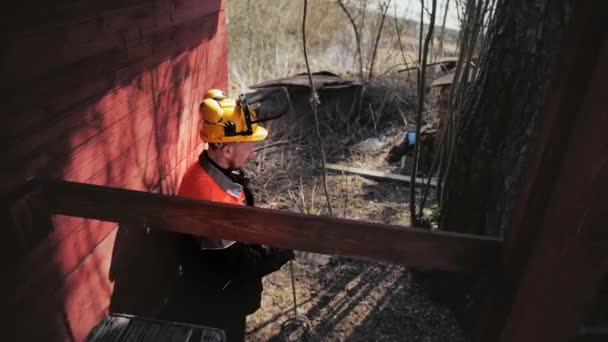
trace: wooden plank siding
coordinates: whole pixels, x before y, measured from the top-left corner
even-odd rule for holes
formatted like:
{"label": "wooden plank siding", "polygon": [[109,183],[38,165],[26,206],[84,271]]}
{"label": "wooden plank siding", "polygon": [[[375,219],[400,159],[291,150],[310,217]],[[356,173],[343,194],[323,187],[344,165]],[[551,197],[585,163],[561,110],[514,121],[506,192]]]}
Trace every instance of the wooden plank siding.
{"label": "wooden plank siding", "polygon": [[[0,160],[2,164],[0,190],[5,193],[31,176],[49,177],[151,192],[174,193],[187,166],[197,158],[201,146],[197,137],[198,107],[201,96],[211,87],[227,89],[227,34],[225,24],[225,0],[138,0],[75,1],[59,0],[53,2],[13,3],[2,37],[3,48],[0,70],[3,80],[0,91],[5,107],[0,122],[3,127],[0,140],[4,147]],[[4,229],[0,249],[0,262],[7,280],[0,287],[2,302],[1,317],[8,330],[7,340],[83,340],[90,329],[108,310],[114,283],[110,276],[110,267],[123,269],[134,260],[112,261],[117,235],[116,223],[55,215],[48,225],[38,223],[24,230]],[[133,244],[134,254],[140,246]]]}
{"label": "wooden plank siding", "polygon": [[608,196],[608,111],[605,104],[606,93],[605,80],[608,73],[608,34],[605,28],[604,14],[608,9],[608,3],[583,2],[574,2],[571,22],[565,36],[556,68],[558,72],[547,92],[544,108],[540,114],[538,134],[532,146],[527,172],[516,200],[510,229],[506,230],[504,252],[497,278],[482,310],[472,341],[491,341],[516,342],[525,341],[572,341],[581,321],[593,304],[593,300],[608,272],[608,231],[606,227]]}
{"label": "wooden plank siding", "polygon": [[[41,284],[51,288],[57,288],[61,286],[61,282],[77,268],[101,242],[108,239],[110,235],[115,233],[115,223],[92,220],[85,220],[81,218],[73,220],[66,216],[60,216],[56,223],[64,226],[69,224],[73,227],[73,231],[55,244],[45,242],[38,245],[20,264],[18,271],[15,275],[15,287],[2,295],[6,297],[7,305],[21,305],[28,300],[35,302],[41,298],[37,287]],[[195,152],[188,158],[181,162],[171,175],[183,174],[186,166],[199,154]],[[48,262],[40,262],[49,256],[53,259]]]}

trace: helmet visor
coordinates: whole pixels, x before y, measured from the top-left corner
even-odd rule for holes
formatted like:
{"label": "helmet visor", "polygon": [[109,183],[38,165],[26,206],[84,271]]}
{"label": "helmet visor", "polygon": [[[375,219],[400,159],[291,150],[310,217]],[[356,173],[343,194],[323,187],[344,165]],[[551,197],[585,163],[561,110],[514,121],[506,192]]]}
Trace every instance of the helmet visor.
{"label": "helmet visor", "polygon": [[286,113],[291,111],[291,103],[287,89],[283,87],[278,87],[276,88],[271,88],[261,89],[254,92],[241,95],[239,99],[242,105],[246,106],[251,115],[251,124],[259,123],[279,118]]}

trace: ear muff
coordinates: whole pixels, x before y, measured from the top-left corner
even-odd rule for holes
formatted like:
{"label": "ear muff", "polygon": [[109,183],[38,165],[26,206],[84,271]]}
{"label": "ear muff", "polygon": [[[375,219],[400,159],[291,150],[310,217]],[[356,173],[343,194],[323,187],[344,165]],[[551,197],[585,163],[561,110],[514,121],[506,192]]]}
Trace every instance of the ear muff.
{"label": "ear muff", "polygon": [[205,98],[206,99],[213,99],[217,101],[220,101],[225,99],[226,97],[224,93],[221,90],[217,89],[211,89],[206,93]]}
{"label": "ear muff", "polygon": [[203,101],[200,105],[199,112],[202,118],[206,123],[211,124],[217,124],[221,122],[224,116],[224,112],[218,101],[213,99],[209,98]]}

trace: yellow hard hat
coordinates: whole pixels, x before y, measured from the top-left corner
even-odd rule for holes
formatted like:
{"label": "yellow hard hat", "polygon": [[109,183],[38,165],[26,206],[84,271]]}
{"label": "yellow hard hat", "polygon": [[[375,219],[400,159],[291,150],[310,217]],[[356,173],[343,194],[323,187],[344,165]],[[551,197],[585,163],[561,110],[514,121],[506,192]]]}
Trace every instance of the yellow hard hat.
{"label": "yellow hard hat", "polygon": [[[257,115],[253,109],[249,109],[249,122],[241,105],[238,101],[224,97],[218,97],[217,94],[210,94],[216,89],[212,89],[207,94],[201,104],[199,110],[202,119],[202,126],[200,130],[200,136],[202,140],[209,143],[234,142],[259,141],[265,139],[268,135],[268,131],[263,127],[251,122],[255,120]],[[222,91],[216,90],[222,94],[223,95]],[[210,95],[214,97],[207,97]]]}

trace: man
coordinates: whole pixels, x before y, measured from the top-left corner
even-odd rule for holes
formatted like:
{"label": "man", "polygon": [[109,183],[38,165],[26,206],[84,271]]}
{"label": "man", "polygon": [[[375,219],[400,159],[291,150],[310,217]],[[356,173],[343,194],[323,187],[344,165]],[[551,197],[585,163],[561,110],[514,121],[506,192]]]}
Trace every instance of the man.
{"label": "man", "polygon": [[[244,337],[246,316],[256,311],[260,306],[262,287],[262,277],[277,270],[285,263],[293,258],[293,251],[232,241],[187,236],[183,238],[180,268],[181,276],[176,300],[169,304],[168,319],[220,328],[226,332],[228,341],[242,341]],[[209,90],[200,107],[202,122],[200,136],[209,148],[201,153],[197,162],[190,166],[183,178],[178,191],[179,196],[227,203],[237,205],[255,205],[250,185],[242,170],[247,161],[255,154],[254,147],[255,143],[266,138],[269,133],[262,127],[250,122],[255,113],[248,113],[249,121],[245,114],[248,108],[235,100],[226,98],[220,90]]]}
{"label": "man", "polygon": [[[432,81],[431,88],[437,89],[436,106],[436,118],[429,123],[422,126],[419,139],[421,144],[420,170],[428,172],[432,166],[433,154],[446,122],[447,117],[449,92],[455,73],[456,72],[452,71]],[[416,142],[415,128],[411,128],[407,132],[402,142],[391,149],[387,157],[387,162],[394,163],[400,161],[404,155],[412,155]]]}

